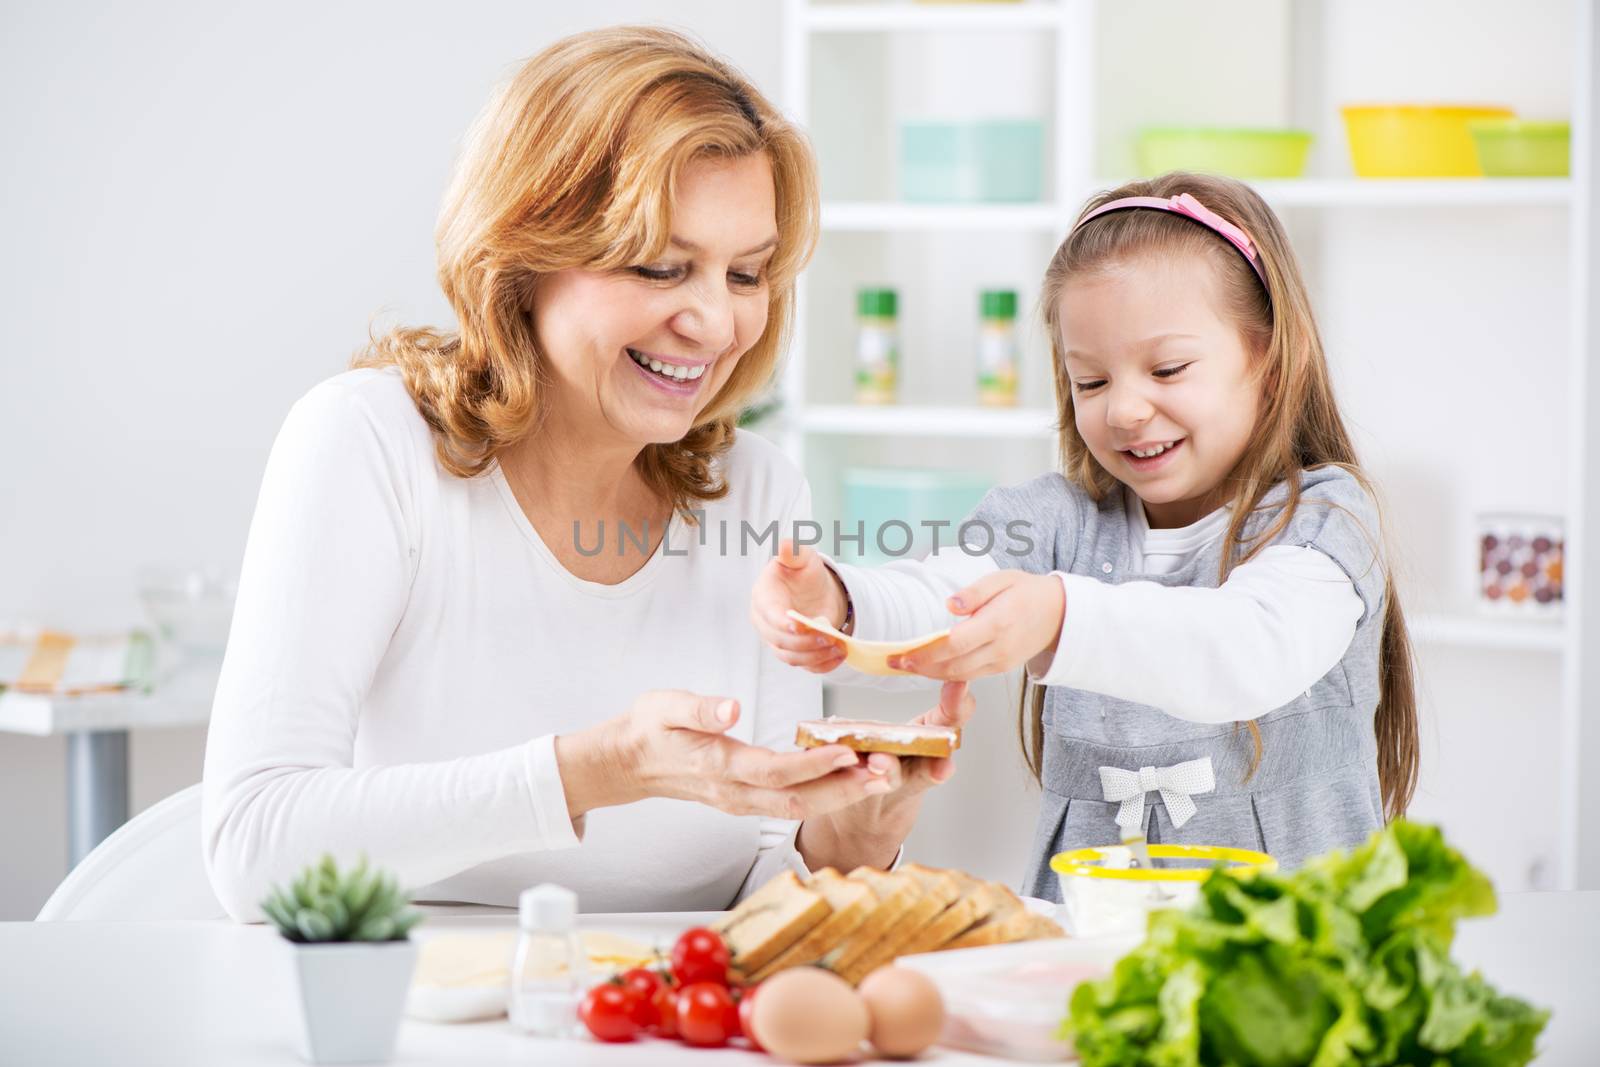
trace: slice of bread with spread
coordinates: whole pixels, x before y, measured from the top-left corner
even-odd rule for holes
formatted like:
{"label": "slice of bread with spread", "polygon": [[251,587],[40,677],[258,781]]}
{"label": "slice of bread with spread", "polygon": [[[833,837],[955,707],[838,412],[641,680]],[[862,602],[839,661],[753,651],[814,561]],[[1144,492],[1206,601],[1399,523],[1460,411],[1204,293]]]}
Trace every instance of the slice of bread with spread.
{"label": "slice of bread with spread", "polygon": [[796,744],[804,749],[838,743],[857,752],[882,752],[902,756],[947,757],[960,747],[961,731],[959,727],[833,718],[803,721],[797,724]]}

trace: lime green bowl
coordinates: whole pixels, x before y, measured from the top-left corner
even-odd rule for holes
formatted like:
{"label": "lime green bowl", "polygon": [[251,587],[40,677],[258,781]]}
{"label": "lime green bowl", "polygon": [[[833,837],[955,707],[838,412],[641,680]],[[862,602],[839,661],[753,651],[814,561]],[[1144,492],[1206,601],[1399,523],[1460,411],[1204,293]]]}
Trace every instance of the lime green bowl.
{"label": "lime green bowl", "polygon": [[1564,177],[1570,175],[1570,123],[1558,121],[1528,121],[1512,119],[1481,119],[1468,123],[1483,174],[1493,177]]}
{"label": "lime green bowl", "polygon": [[1143,175],[1151,176],[1175,170],[1187,170],[1220,174],[1241,178],[1293,178],[1303,175],[1313,135],[1302,130],[1198,127],[1158,127],[1139,130],[1137,145],[1138,164]]}

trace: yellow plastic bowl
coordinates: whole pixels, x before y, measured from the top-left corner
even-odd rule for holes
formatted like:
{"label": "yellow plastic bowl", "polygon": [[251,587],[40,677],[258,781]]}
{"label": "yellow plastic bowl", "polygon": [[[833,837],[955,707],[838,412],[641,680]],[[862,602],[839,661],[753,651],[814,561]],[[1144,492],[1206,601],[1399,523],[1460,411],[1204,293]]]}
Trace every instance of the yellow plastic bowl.
{"label": "yellow plastic bowl", "polygon": [[1479,177],[1483,174],[1468,123],[1474,119],[1514,118],[1514,111],[1501,107],[1404,105],[1360,105],[1341,108],[1349,140],[1354,171],[1360,177]]}

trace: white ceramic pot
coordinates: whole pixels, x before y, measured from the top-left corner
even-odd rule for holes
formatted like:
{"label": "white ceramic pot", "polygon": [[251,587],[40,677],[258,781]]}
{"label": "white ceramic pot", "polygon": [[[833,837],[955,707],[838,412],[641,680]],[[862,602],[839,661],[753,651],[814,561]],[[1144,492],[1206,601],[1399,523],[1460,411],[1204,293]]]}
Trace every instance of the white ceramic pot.
{"label": "white ceramic pot", "polygon": [[285,941],[293,960],[303,1023],[300,1051],[306,1062],[317,1064],[381,1063],[391,1059],[418,947],[409,940],[394,941],[303,944]]}

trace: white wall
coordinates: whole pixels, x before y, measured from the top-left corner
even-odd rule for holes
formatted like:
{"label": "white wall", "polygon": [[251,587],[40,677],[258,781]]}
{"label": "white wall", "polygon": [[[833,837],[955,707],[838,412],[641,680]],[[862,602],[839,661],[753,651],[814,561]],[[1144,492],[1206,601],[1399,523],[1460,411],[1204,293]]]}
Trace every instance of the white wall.
{"label": "white wall", "polygon": [[[288,405],[315,382],[342,369],[378,311],[407,321],[449,321],[433,280],[432,226],[458,138],[499,77],[552,40],[583,28],[628,21],[664,21],[697,34],[775,96],[780,88],[777,6],[718,0],[553,3],[166,3],[9,4],[0,10],[0,291],[6,332],[0,375],[0,621],[28,620],[74,628],[115,627],[141,621],[132,576],[142,563],[237,566],[267,450]],[[0,734],[0,919],[30,918],[66,870],[64,742]],[[134,809],[200,778],[202,731],[136,731],[131,748]]]}

